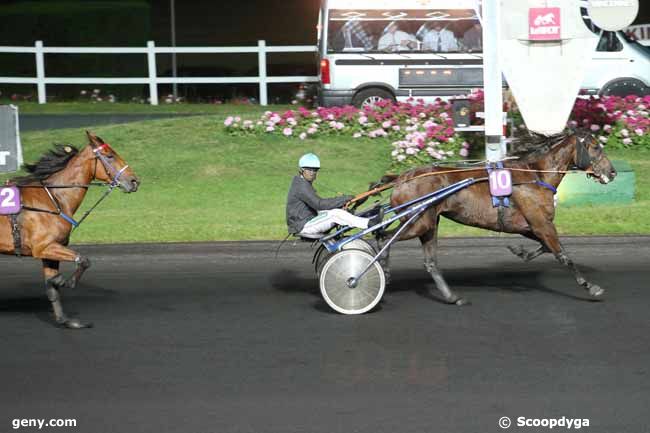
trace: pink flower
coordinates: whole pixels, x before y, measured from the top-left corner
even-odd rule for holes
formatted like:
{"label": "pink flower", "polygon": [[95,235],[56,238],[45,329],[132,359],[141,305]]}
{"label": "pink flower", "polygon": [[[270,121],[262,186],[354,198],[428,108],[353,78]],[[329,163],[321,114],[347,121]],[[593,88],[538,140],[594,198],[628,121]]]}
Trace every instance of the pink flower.
{"label": "pink flower", "polygon": [[634,132],[639,136],[645,135],[644,134],[644,133],[643,129],[639,128],[636,128]]}
{"label": "pink flower", "polygon": [[596,132],[600,130],[600,126],[596,124],[592,124],[590,128],[592,130],[590,131]]}
{"label": "pink flower", "polygon": [[232,125],[234,121],[234,118],[231,116],[229,116],[225,119],[224,124],[227,128],[228,127]]}
{"label": "pink flower", "polygon": [[291,136],[293,134],[293,130],[290,128],[288,127],[283,129],[283,135],[287,136]]}
{"label": "pink flower", "polygon": [[628,145],[632,144],[632,140],[629,138],[625,138],[622,140],[623,144]]}
{"label": "pink flower", "polygon": [[469,154],[468,150],[466,149],[468,148],[462,148],[459,152],[460,156],[465,157],[467,157]]}

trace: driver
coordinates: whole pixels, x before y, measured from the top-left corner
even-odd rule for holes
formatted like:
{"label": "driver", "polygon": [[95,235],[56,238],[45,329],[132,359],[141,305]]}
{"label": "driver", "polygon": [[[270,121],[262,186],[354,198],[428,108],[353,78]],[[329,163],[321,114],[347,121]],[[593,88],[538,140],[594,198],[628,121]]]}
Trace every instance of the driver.
{"label": "driver", "polygon": [[320,160],[315,154],[309,153],[302,156],[299,161],[299,174],[293,178],[287,199],[286,212],[286,220],[288,228],[290,234],[305,235],[318,235],[326,232],[336,225],[342,225],[365,229],[381,222],[381,214],[369,219],[356,216],[340,208],[355,196],[347,195],[331,198],[320,198],[317,194],[312,185],[320,168]]}

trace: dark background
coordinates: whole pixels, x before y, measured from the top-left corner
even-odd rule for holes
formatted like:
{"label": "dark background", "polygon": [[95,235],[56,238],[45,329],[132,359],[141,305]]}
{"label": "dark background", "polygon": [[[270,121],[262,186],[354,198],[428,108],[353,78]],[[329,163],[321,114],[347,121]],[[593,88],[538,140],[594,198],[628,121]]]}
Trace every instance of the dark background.
{"label": "dark background", "polygon": [[[160,46],[171,46],[170,15],[170,0],[50,0],[46,1],[0,0],[0,45],[20,45],[33,46],[35,40],[42,39],[47,46],[145,46],[148,39]],[[316,27],[320,0],[251,0],[229,1],[201,0],[176,0],[176,45],[181,46],[245,46],[256,45],[258,40],[266,40],[267,45],[312,45],[316,43]],[[142,55],[47,55],[46,60],[46,73],[50,76],[146,76],[146,57]],[[177,56],[179,76],[228,76],[257,75],[257,54],[186,54]],[[306,54],[272,54],[268,56],[268,75],[316,75],[316,55]],[[231,98],[240,95],[257,95],[257,85],[235,86],[201,84],[179,86],[182,95],[190,97],[210,97]],[[0,54],[0,76],[35,76],[35,66],[32,55]],[[102,90],[126,96],[147,95],[145,86],[101,86]],[[48,86],[48,94],[71,99],[79,94],[80,86]],[[162,76],[171,76],[171,55],[158,55],[158,73]],[[636,23],[650,23],[650,2],[643,0]],[[0,89],[5,94],[15,91],[29,95],[34,93],[33,86],[5,86]],[[277,97],[279,84],[270,88],[271,101]],[[170,90],[161,85],[161,93]]]}

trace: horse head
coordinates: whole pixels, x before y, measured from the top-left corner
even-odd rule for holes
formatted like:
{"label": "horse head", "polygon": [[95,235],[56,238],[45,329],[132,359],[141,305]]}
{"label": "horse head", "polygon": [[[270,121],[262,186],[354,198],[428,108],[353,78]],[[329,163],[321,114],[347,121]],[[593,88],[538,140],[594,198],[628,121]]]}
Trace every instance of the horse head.
{"label": "horse head", "polygon": [[91,132],[86,131],[89,141],[89,145],[93,153],[94,165],[94,173],[93,177],[98,180],[106,182],[118,187],[127,193],[136,192],[140,183],[139,179],[134,172],[129,166],[108,143],[104,142],[102,139]]}
{"label": "horse head", "polygon": [[575,140],[575,149],[574,162],[575,166],[582,170],[588,171],[588,176],[598,181],[602,184],[606,184],[612,181],[617,174],[611,162],[606,156],[602,146],[591,133],[583,131],[584,132],[576,132],[573,136]]}

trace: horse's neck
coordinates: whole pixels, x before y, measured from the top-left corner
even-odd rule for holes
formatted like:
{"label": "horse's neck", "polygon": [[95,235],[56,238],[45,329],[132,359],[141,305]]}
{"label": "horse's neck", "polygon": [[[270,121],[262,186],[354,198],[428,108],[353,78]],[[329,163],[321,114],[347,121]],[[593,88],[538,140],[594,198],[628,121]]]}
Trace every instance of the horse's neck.
{"label": "horse's neck", "polygon": [[[46,183],[54,185],[88,185],[92,180],[93,174],[84,150],[79,155],[72,159],[64,169],[49,177]],[[63,211],[69,215],[73,215],[82,203],[88,188],[74,187],[69,188],[54,188],[50,191],[57,199]]]}
{"label": "horse's neck", "polygon": [[571,165],[573,161],[573,156],[574,146],[572,146],[572,140],[565,138],[565,142],[556,146],[549,151],[546,157],[541,158],[532,164],[534,168],[541,171],[540,176],[543,181],[556,187],[560,184],[565,174],[566,173],[555,173],[558,171],[566,171]]}

